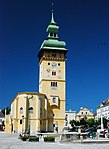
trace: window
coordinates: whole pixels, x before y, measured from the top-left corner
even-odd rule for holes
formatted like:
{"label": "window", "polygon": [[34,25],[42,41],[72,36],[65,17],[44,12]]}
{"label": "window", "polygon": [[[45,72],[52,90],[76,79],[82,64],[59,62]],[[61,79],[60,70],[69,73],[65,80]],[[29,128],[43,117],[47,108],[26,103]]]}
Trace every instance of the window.
{"label": "window", "polygon": [[60,66],[60,63],[58,63],[58,66]]}
{"label": "window", "polygon": [[57,87],[57,82],[51,82],[51,86],[53,86]]}
{"label": "window", "polygon": [[[59,101],[58,96],[51,96],[50,106],[59,106]],[[53,115],[54,117],[54,112]]]}
{"label": "window", "polygon": [[55,59],[56,55],[55,52],[54,54],[53,52],[52,57],[54,57]]}
{"label": "window", "polygon": [[51,38],[52,37],[56,37],[56,33],[50,33]]}
{"label": "window", "polygon": [[29,109],[29,113],[33,113],[33,107],[30,107]]}
{"label": "window", "polygon": [[22,119],[20,119],[20,124],[22,124]]}
{"label": "window", "polygon": [[106,106],[105,111],[108,110],[108,106],[107,108]]}
{"label": "window", "polygon": [[53,33],[50,33],[51,38],[53,35]]}
{"label": "window", "polygon": [[54,37],[56,37],[56,33],[54,33]]}
{"label": "window", "polygon": [[48,50],[48,57],[50,57],[50,52]]}
{"label": "window", "polygon": [[86,111],[86,116],[88,114]]}
{"label": "window", "polygon": [[83,112],[80,113],[83,115]]}
{"label": "window", "polygon": [[52,99],[53,104],[54,103],[56,103],[56,98],[54,96]]}
{"label": "window", "polygon": [[56,75],[56,71],[52,71],[52,75]]}
{"label": "window", "polygon": [[50,65],[50,63],[47,64]]}
{"label": "window", "polygon": [[20,110],[20,114],[23,113],[23,108],[21,106]]}

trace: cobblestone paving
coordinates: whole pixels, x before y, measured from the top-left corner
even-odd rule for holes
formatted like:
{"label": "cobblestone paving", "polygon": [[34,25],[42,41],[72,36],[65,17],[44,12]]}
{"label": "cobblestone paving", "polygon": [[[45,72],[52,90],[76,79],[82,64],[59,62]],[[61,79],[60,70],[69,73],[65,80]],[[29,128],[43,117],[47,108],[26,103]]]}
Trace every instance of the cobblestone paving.
{"label": "cobblestone paving", "polygon": [[109,149],[109,144],[82,144],[66,143],[62,143],[62,144],[57,142],[55,143],[46,143],[42,141],[38,142],[24,142],[19,139],[18,140],[18,135],[14,134],[10,134],[0,133],[0,149]]}

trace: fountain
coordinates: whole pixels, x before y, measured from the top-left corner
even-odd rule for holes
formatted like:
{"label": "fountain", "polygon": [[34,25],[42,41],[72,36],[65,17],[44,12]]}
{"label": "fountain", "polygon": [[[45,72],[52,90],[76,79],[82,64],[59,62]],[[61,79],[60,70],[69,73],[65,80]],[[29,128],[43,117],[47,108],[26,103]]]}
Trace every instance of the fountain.
{"label": "fountain", "polygon": [[60,140],[61,142],[65,141],[69,141],[78,140],[80,138],[80,134],[77,132],[69,132],[70,128],[68,124],[67,115],[65,117],[65,123],[64,127],[62,131],[62,134],[60,136]]}

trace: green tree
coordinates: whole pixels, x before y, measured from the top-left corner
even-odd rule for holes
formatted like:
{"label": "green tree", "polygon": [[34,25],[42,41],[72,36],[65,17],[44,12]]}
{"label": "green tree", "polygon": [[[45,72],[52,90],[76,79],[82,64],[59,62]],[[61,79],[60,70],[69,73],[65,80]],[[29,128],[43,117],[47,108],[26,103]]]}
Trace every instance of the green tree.
{"label": "green tree", "polygon": [[5,124],[3,120],[2,122],[2,126],[5,126]]}
{"label": "green tree", "polygon": [[78,121],[76,121],[75,125],[78,126],[80,126],[80,122]]}
{"label": "green tree", "polygon": [[84,127],[87,127],[87,123],[85,118],[82,118],[80,121],[80,125]]}
{"label": "green tree", "polygon": [[6,108],[6,114],[9,114],[11,110],[9,107],[4,108],[2,111],[2,112],[5,116],[5,110]]}
{"label": "green tree", "polygon": [[76,123],[76,121],[74,120],[70,120],[70,123],[72,127],[74,127]]}
{"label": "green tree", "polygon": [[90,118],[86,120],[89,127],[93,127],[95,125],[95,121],[94,118]]}
{"label": "green tree", "polygon": [[[103,118],[103,124],[104,128],[107,128],[107,124],[109,121],[109,120],[104,117]],[[100,118],[96,121],[95,122],[96,127],[97,127],[101,125],[101,118]]]}

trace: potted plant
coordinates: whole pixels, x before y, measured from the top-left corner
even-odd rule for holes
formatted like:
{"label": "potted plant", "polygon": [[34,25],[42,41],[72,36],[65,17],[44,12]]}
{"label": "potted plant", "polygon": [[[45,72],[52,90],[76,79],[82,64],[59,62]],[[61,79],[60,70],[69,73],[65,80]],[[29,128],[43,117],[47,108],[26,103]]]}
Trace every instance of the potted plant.
{"label": "potted plant", "polygon": [[21,140],[24,141],[26,141],[28,138],[28,136],[26,135],[22,136],[21,135]]}
{"label": "potted plant", "polygon": [[44,138],[44,142],[55,142],[55,137],[49,136],[45,137]]}
{"label": "potted plant", "polygon": [[29,136],[29,141],[31,142],[35,142],[39,141],[39,137],[35,136]]}

